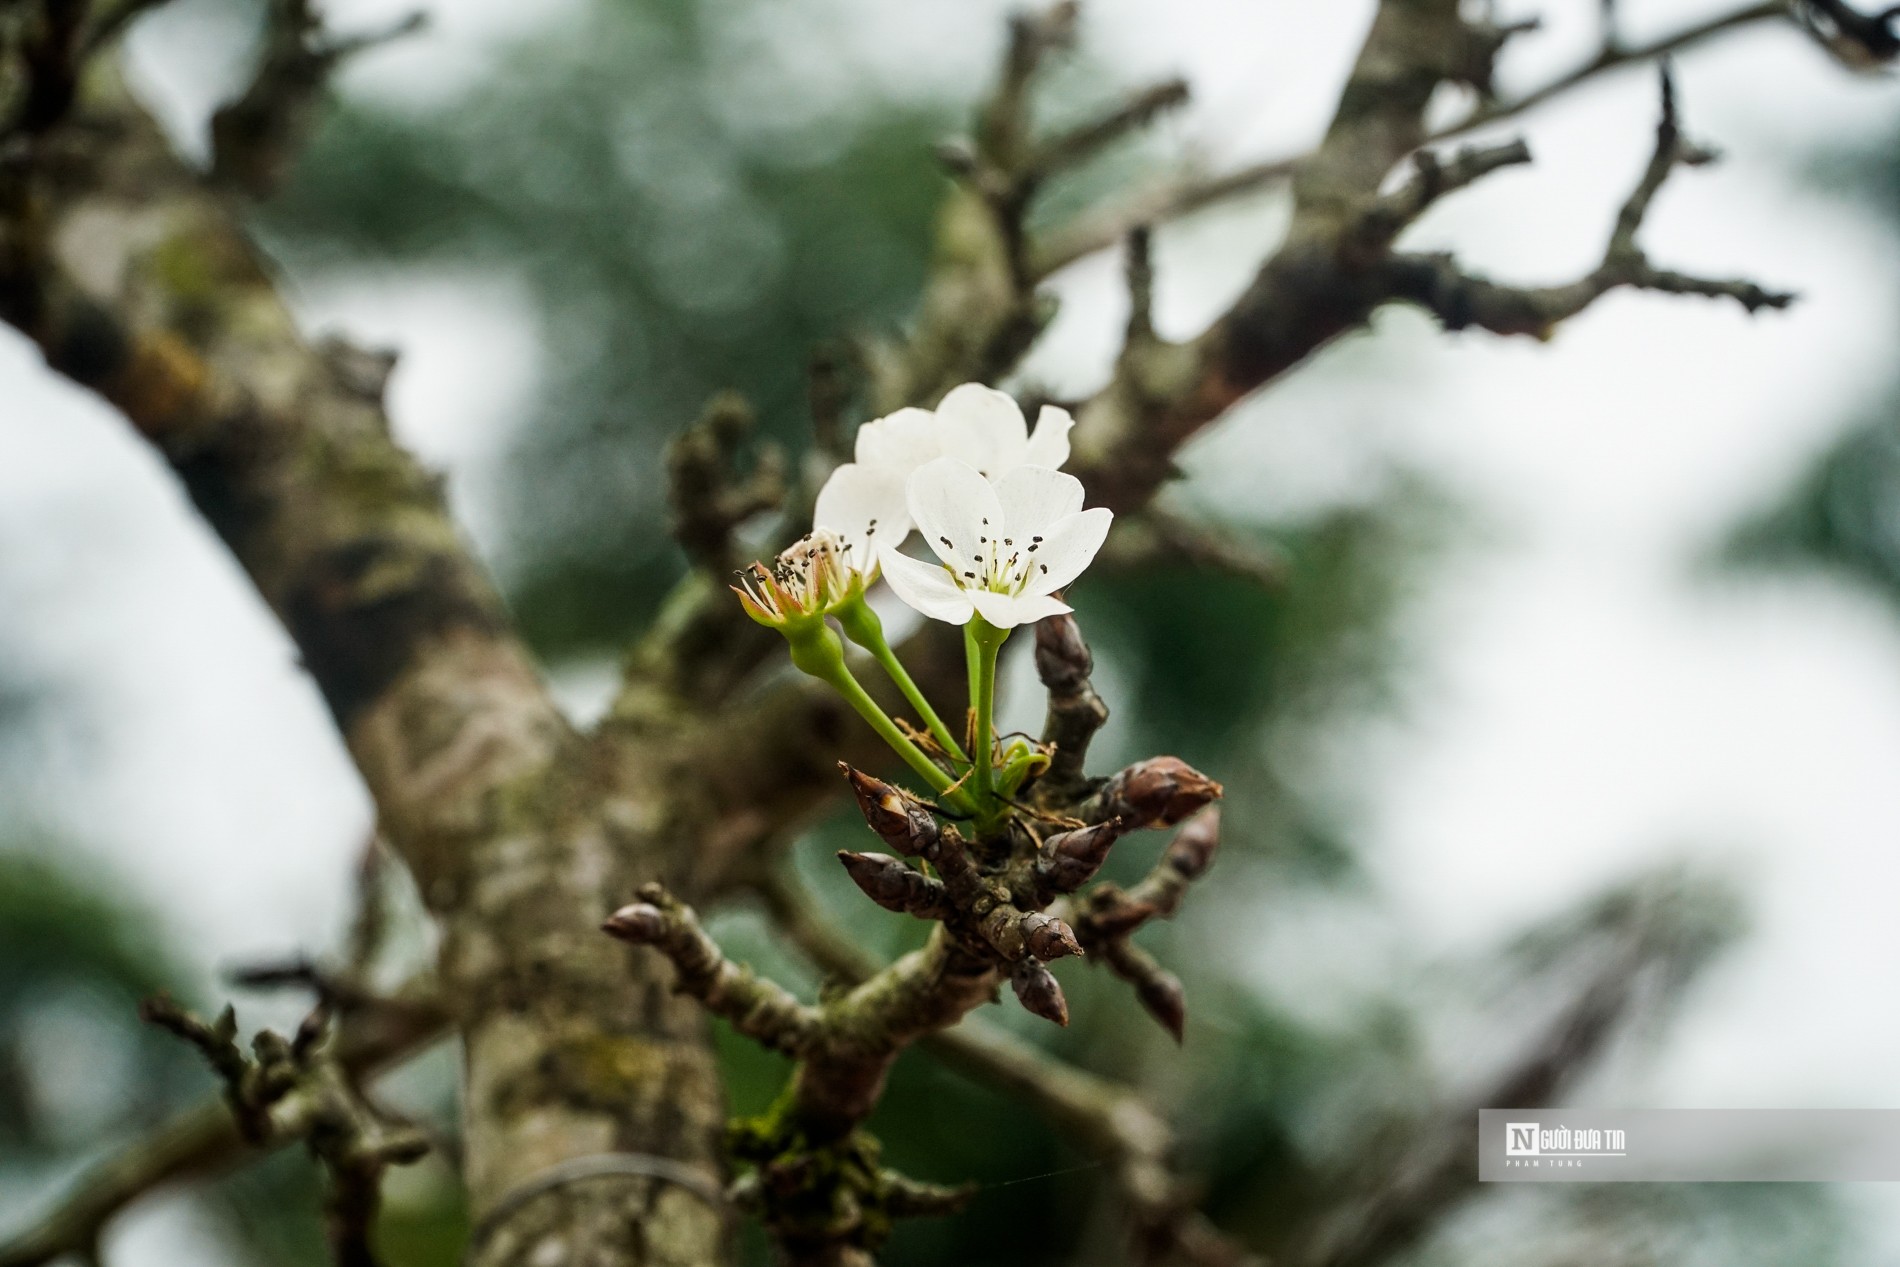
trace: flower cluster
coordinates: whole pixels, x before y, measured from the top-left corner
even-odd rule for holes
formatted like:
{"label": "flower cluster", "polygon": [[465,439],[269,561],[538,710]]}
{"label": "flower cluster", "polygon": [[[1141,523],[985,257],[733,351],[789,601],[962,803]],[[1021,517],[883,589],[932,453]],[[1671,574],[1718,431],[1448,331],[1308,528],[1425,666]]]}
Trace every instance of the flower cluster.
{"label": "flower cluster", "polygon": [[[926,616],[961,625],[977,614],[1002,629],[1068,610],[1052,593],[1075,579],[1100,547],[1112,516],[1106,509],[1082,510],[1082,484],[1058,469],[1068,460],[1072,416],[1055,406],[1043,406],[1032,434],[1020,408],[1009,395],[979,384],[966,384],[949,392],[935,411],[909,407],[859,427],[852,461],[837,468],[823,486],[814,509],[814,531],[767,565],[754,565],[739,593],[750,615],[766,624],[833,612],[886,573],[898,597]],[[915,560],[898,549],[918,527],[941,565]]]}
{"label": "flower cluster", "polygon": [[[1072,418],[1065,410],[1045,405],[1032,431],[1010,395],[976,383],[949,391],[934,411],[909,407],[862,425],[856,437],[853,461],[836,468],[816,499],[813,531],[767,565],[755,564],[734,588],[751,618],[780,630],[791,641],[794,663],[838,689],[936,790],[980,813],[993,806],[997,793],[991,726],[996,652],[1012,628],[1070,610],[1057,594],[1087,568],[1106,538],[1113,516],[1106,508],[1085,509],[1082,483],[1059,469],[1069,459]],[[929,618],[965,627],[971,663],[971,756],[938,717],[890,649],[864,595],[882,574],[902,601]],[[924,721],[937,753],[925,754],[852,680],[827,617],[880,663]],[[935,561],[901,551],[913,529],[919,530]]]}

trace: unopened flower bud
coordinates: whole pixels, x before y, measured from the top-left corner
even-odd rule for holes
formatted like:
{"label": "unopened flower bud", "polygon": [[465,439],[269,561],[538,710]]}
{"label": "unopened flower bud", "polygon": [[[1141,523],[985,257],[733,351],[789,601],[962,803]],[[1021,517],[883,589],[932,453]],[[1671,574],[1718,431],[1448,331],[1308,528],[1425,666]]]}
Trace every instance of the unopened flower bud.
{"label": "unopened flower bud", "polygon": [[1218,807],[1214,807],[1188,821],[1168,846],[1165,856],[1167,863],[1185,879],[1194,880],[1204,873],[1211,864],[1220,842],[1220,812]]}
{"label": "unopened flower bud", "polygon": [[1124,940],[1108,942],[1104,950],[1110,969],[1133,986],[1143,1008],[1179,1042],[1183,1040],[1185,1024],[1185,995],[1181,981],[1161,966],[1151,955]]}
{"label": "unopened flower bud", "polygon": [[1061,919],[1042,912],[1033,912],[1023,918],[1021,925],[1025,948],[1034,958],[1045,962],[1072,955],[1083,954],[1081,945],[1068,925]]}
{"label": "unopened flower bud", "polygon": [[1092,673],[1092,656],[1072,614],[1065,613],[1043,618],[1035,626],[1035,663],[1040,680],[1049,690],[1064,692],[1075,690]]}
{"label": "unopened flower bud", "polygon": [[1012,988],[1025,1010],[1065,1027],[1069,1024],[1069,1011],[1065,996],[1056,978],[1043,964],[1034,960],[1025,960],[1014,967],[1011,978]]}
{"label": "unopened flower bud", "polygon": [[913,869],[897,858],[881,854],[840,851],[838,856],[854,883],[878,905],[893,912],[913,914],[925,918],[941,918],[948,911],[944,888],[940,882]]}
{"label": "unopened flower bud", "polygon": [[657,939],[665,929],[666,916],[658,907],[646,902],[637,902],[623,907],[613,913],[602,925],[602,929],[610,935],[633,944],[649,944]]}
{"label": "unopened flower bud", "polygon": [[1094,876],[1103,864],[1111,847],[1129,828],[1122,818],[1112,818],[1105,822],[1059,834],[1044,842],[1037,863],[1037,875],[1054,893],[1074,892]]}
{"label": "unopened flower bud", "polygon": [[1134,827],[1166,827],[1180,822],[1222,795],[1222,786],[1174,756],[1160,756],[1139,762],[1115,774],[1083,807],[1083,817],[1099,822],[1116,816],[1128,818]]}
{"label": "unopened flower bud", "polygon": [[1091,937],[1108,938],[1121,937],[1139,928],[1158,914],[1158,908],[1153,902],[1136,900],[1117,892],[1113,901],[1092,904],[1086,914],[1087,931]]}
{"label": "unopened flower bud", "polygon": [[1185,997],[1183,985],[1175,975],[1158,968],[1154,974],[1134,983],[1140,1003],[1170,1034],[1178,1044],[1184,1040],[1185,1018]]}
{"label": "unopened flower bud", "polygon": [[862,813],[871,829],[891,848],[906,856],[921,856],[933,847],[938,840],[940,829],[928,810],[890,784],[841,762],[839,766],[849,781]]}

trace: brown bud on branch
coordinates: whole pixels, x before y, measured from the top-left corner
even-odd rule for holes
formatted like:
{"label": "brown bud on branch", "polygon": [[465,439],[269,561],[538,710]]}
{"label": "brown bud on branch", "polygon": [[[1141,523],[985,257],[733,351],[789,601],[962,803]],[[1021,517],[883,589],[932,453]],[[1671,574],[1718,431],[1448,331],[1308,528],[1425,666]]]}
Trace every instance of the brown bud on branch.
{"label": "brown bud on branch", "polygon": [[1062,614],[1043,618],[1035,626],[1034,662],[1040,679],[1049,690],[1071,692],[1087,684],[1093,668],[1092,655],[1072,614]]}
{"label": "brown bud on branch", "polygon": [[1072,929],[1060,918],[1041,912],[1033,912],[1023,917],[1020,925],[1026,950],[1035,959],[1046,962],[1068,956],[1081,955],[1083,950]]}
{"label": "brown bud on branch", "polygon": [[1057,980],[1047,967],[1035,960],[1029,959],[1017,964],[1011,975],[1012,988],[1025,1010],[1065,1027],[1069,1024],[1069,1011],[1065,996]]}
{"label": "brown bud on branch", "polygon": [[922,856],[934,847],[940,835],[940,827],[927,809],[892,785],[841,762],[839,767],[849,781],[861,811],[871,829],[890,847],[904,856]]}
{"label": "brown bud on branch", "polygon": [[1042,738],[1050,753],[1050,764],[1037,785],[1041,795],[1065,803],[1085,787],[1085,762],[1090,741],[1108,719],[1108,708],[1091,684],[1092,656],[1072,615],[1063,614],[1045,618],[1036,624],[1035,661],[1039,677],[1048,691],[1048,711]]}
{"label": "brown bud on branch", "polygon": [[945,920],[953,913],[944,884],[915,870],[899,859],[881,854],[839,851],[838,858],[855,884],[873,901],[887,910],[931,920]]}
{"label": "brown bud on branch", "polygon": [[161,994],[140,1003],[140,1019],[170,1033],[197,1049],[224,1084],[225,1098],[246,1141],[260,1145],[273,1135],[270,1109],[296,1086],[297,1071],[289,1063],[289,1043],[270,1031],[262,1031],[252,1040],[256,1059],[247,1059],[237,1041],[238,1024],[234,1008],[227,1005],[211,1023],[175,1003],[168,995]]}
{"label": "brown bud on branch", "polygon": [[1116,817],[1127,818],[1130,827],[1165,827],[1179,823],[1223,795],[1222,786],[1174,756],[1160,756],[1136,763],[1115,774],[1080,807],[1079,816],[1090,822],[1103,822]]}
{"label": "brown bud on branch", "polygon": [[750,968],[730,961],[702,928],[693,910],[658,883],[647,883],[637,891],[639,900],[614,912],[602,924],[603,932],[632,944],[649,946],[671,959],[678,976],[676,990],[697,998],[708,1010],[728,1020],[738,1032],[774,1050],[798,1057],[810,1046],[819,1028],[819,1015],[775,983],[759,978]]}
{"label": "brown bud on branch", "polygon": [[1179,1042],[1183,1041],[1185,1022],[1185,995],[1181,981],[1161,966],[1150,954],[1124,939],[1117,939],[1104,944],[1104,958],[1114,973],[1134,986],[1139,1001],[1152,1017]]}
{"label": "brown bud on branch", "polygon": [[1109,883],[1093,887],[1078,904],[1075,928],[1085,947],[1091,949],[1106,939],[1124,938],[1154,918],[1171,918],[1179,908],[1189,884],[1203,874],[1212,863],[1219,844],[1220,812],[1215,806],[1190,819],[1172,841],[1152,871],[1127,892]]}
{"label": "brown bud on branch", "polygon": [[1211,864],[1220,842],[1220,810],[1216,807],[1191,819],[1170,843],[1164,855],[1164,862],[1184,879],[1191,881],[1200,877]]}
{"label": "brown bud on branch", "polygon": [[1105,822],[1058,834],[1043,843],[1036,864],[1037,879],[1050,895],[1073,892],[1094,877],[1107,858],[1110,848],[1129,828],[1122,818],[1111,818]]}
{"label": "brown bud on branch", "polygon": [[666,916],[659,908],[649,903],[641,902],[625,906],[614,912],[602,925],[602,930],[620,940],[639,945],[651,944],[659,938],[666,926]]}

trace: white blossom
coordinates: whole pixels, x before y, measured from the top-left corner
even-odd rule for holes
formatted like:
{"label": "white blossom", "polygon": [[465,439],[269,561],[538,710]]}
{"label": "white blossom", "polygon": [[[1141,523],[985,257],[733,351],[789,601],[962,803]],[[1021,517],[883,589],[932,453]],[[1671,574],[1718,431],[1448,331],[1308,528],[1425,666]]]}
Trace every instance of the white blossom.
{"label": "white blossom", "polygon": [[925,463],[944,456],[958,458],[994,481],[1023,464],[1059,470],[1070,457],[1069,433],[1075,423],[1066,410],[1046,405],[1041,410],[1032,436],[1019,406],[1011,395],[981,384],[967,383],[949,391],[933,413],[906,409],[860,427],[855,456],[858,462],[900,467],[907,477]]}
{"label": "white blossom", "polygon": [[[1074,424],[1070,414],[1051,405],[1041,408],[1033,436],[1020,408],[1009,394],[972,382],[949,391],[934,411],[908,407],[861,425],[856,436],[853,462],[839,466],[819,493],[813,524],[836,533],[849,547],[848,557],[870,578],[875,576],[875,546],[900,543],[913,526],[906,508],[906,482],[920,467],[944,456],[958,458],[994,481],[1025,464],[1058,470],[1070,457],[1069,433]],[[875,521],[875,541],[868,541],[867,525]]]}
{"label": "white blossom", "polygon": [[929,563],[898,553],[896,539],[880,542],[884,575],[901,599],[927,617],[963,625],[978,614],[997,628],[1007,628],[1071,610],[1053,593],[1073,581],[1095,557],[1109,530],[1113,514],[1106,508],[1083,509],[1083,487],[1074,477],[1046,467],[1020,464],[991,481],[976,467],[956,457],[941,457],[922,466],[907,481],[908,513],[942,563]]}
{"label": "white blossom", "polygon": [[850,571],[859,575],[866,586],[877,578],[880,544],[901,542],[911,530],[904,480],[885,470],[860,464],[846,464],[836,469],[820,491],[814,507],[814,535],[822,533],[835,537],[838,561]]}

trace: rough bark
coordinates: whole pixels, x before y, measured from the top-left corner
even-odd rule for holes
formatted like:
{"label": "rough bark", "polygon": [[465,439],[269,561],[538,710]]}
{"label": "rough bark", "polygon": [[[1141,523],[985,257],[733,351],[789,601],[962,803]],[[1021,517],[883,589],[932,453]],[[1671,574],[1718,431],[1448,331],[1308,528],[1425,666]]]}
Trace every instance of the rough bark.
{"label": "rough bark", "polygon": [[[552,1166],[578,1157],[620,1152],[663,1154],[718,1178],[723,1101],[699,1009],[666,989],[664,969],[629,954],[597,932],[615,897],[656,876],[691,886],[674,840],[693,834],[692,803],[672,794],[676,728],[662,724],[582,738],[558,714],[493,590],[445,511],[440,482],[392,440],[377,383],[352,372],[359,361],[303,339],[225,201],[173,156],[155,127],[129,99],[114,92],[88,105],[80,126],[46,137],[33,180],[7,189],[9,236],[0,257],[0,312],[40,345],[51,367],[108,398],[161,454],[294,639],[376,802],[383,829],[412,872],[444,935],[440,979],[465,1045],[468,1178],[477,1223]],[[682,1185],[617,1174],[573,1183],[518,1204],[487,1232],[475,1260],[489,1265],[560,1259],[626,1266],[720,1262],[728,1234],[726,1212]]]}

